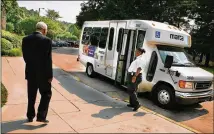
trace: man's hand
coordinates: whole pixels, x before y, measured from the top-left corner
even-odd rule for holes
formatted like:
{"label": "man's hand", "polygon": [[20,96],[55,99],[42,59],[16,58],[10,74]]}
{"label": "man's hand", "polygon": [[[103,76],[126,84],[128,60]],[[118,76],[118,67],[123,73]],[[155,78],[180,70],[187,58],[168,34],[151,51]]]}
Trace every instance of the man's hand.
{"label": "man's hand", "polygon": [[132,83],[135,83],[136,79],[136,76],[133,76],[132,79]]}
{"label": "man's hand", "polygon": [[54,78],[51,78],[47,80],[49,81],[47,82],[51,83],[53,79]]}

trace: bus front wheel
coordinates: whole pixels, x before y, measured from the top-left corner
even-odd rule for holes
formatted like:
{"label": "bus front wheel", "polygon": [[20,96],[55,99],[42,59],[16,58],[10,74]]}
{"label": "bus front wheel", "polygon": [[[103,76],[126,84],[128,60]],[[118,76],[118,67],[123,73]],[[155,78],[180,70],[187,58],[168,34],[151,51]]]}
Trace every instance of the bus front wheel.
{"label": "bus front wheel", "polygon": [[88,64],[86,70],[86,74],[90,77],[92,78],[96,76],[95,75],[96,73],[94,71],[93,66],[94,65]]}
{"label": "bus front wheel", "polygon": [[172,89],[168,86],[164,85],[160,85],[160,87],[159,85],[155,91],[153,91],[153,95],[152,96],[154,97],[152,97],[155,103],[159,106],[163,108],[170,109],[174,108],[175,106],[175,95],[173,89]]}

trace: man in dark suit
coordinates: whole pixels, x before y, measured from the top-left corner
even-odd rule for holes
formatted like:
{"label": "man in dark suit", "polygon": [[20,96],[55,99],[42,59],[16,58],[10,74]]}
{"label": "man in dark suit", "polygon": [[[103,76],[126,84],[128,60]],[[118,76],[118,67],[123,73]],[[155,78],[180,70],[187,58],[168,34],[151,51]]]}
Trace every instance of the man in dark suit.
{"label": "man in dark suit", "polygon": [[52,94],[51,88],[51,84],[53,76],[52,63],[52,40],[46,37],[47,31],[47,25],[43,22],[38,22],[36,25],[36,32],[35,32],[28,36],[24,37],[22,43],[22,47],[23,57],[26,64],[25,73],[25,79],[27,80],[28,96],[28,100],[27,117],[29,122],[32,122],[34,117],[35,117],[35,109],[34,107],[36,99],[38,88],[41,95],[41,98],[40,103],[38,109],[37,117],[37,121],[40,122],[48,123],[48,119],[47,121],[46,118],[48,111],[49,104]]}

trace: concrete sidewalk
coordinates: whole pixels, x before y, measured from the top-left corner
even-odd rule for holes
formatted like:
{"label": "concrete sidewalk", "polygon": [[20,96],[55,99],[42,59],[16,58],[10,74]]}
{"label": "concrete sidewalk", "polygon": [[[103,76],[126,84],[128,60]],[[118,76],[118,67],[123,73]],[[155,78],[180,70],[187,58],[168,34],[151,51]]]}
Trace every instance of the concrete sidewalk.
{"label": "concrete sidewalk", "polygon": [[[24,63],[22,58],[2,58],[2,81],[9,92],[8,101],[2,110],[2,133],[84,133],[123,133],[192,133],[192,132],[155,115],[152,113],[147,112],[141,109],[137,112],[133,112],[130,108],[126,107],[126,103],[118,100],[115,100],[106,95],[83,84],[77,81],[69,74],[63,71],[59,68],[54,67],[54,79],[52,85],[53,86],[52,91],[53,93],[47,119],[51,122],[47,125],[35,121],[32,123],[26,123],[27,95],[26,82],[24,78]],[[40,99],[40,95],[38,91],[36,110]]]}

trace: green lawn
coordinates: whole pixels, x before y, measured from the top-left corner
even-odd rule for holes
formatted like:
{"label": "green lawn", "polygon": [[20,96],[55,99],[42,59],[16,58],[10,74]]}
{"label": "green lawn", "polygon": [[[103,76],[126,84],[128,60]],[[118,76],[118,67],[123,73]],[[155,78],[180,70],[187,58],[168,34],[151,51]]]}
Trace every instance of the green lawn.
{"label": "green lawn", "polygon": [[212,73],[213,75],[214,73],[214,67],[200,67],[203,68],[205,70],[206,70]]}
{"label": "green lawn", "polygon": [[6,89],[2,83],[1,84],[1,108],[4,104],[5,106],[6,101],[7,103],[7,98],[8,94]]}

